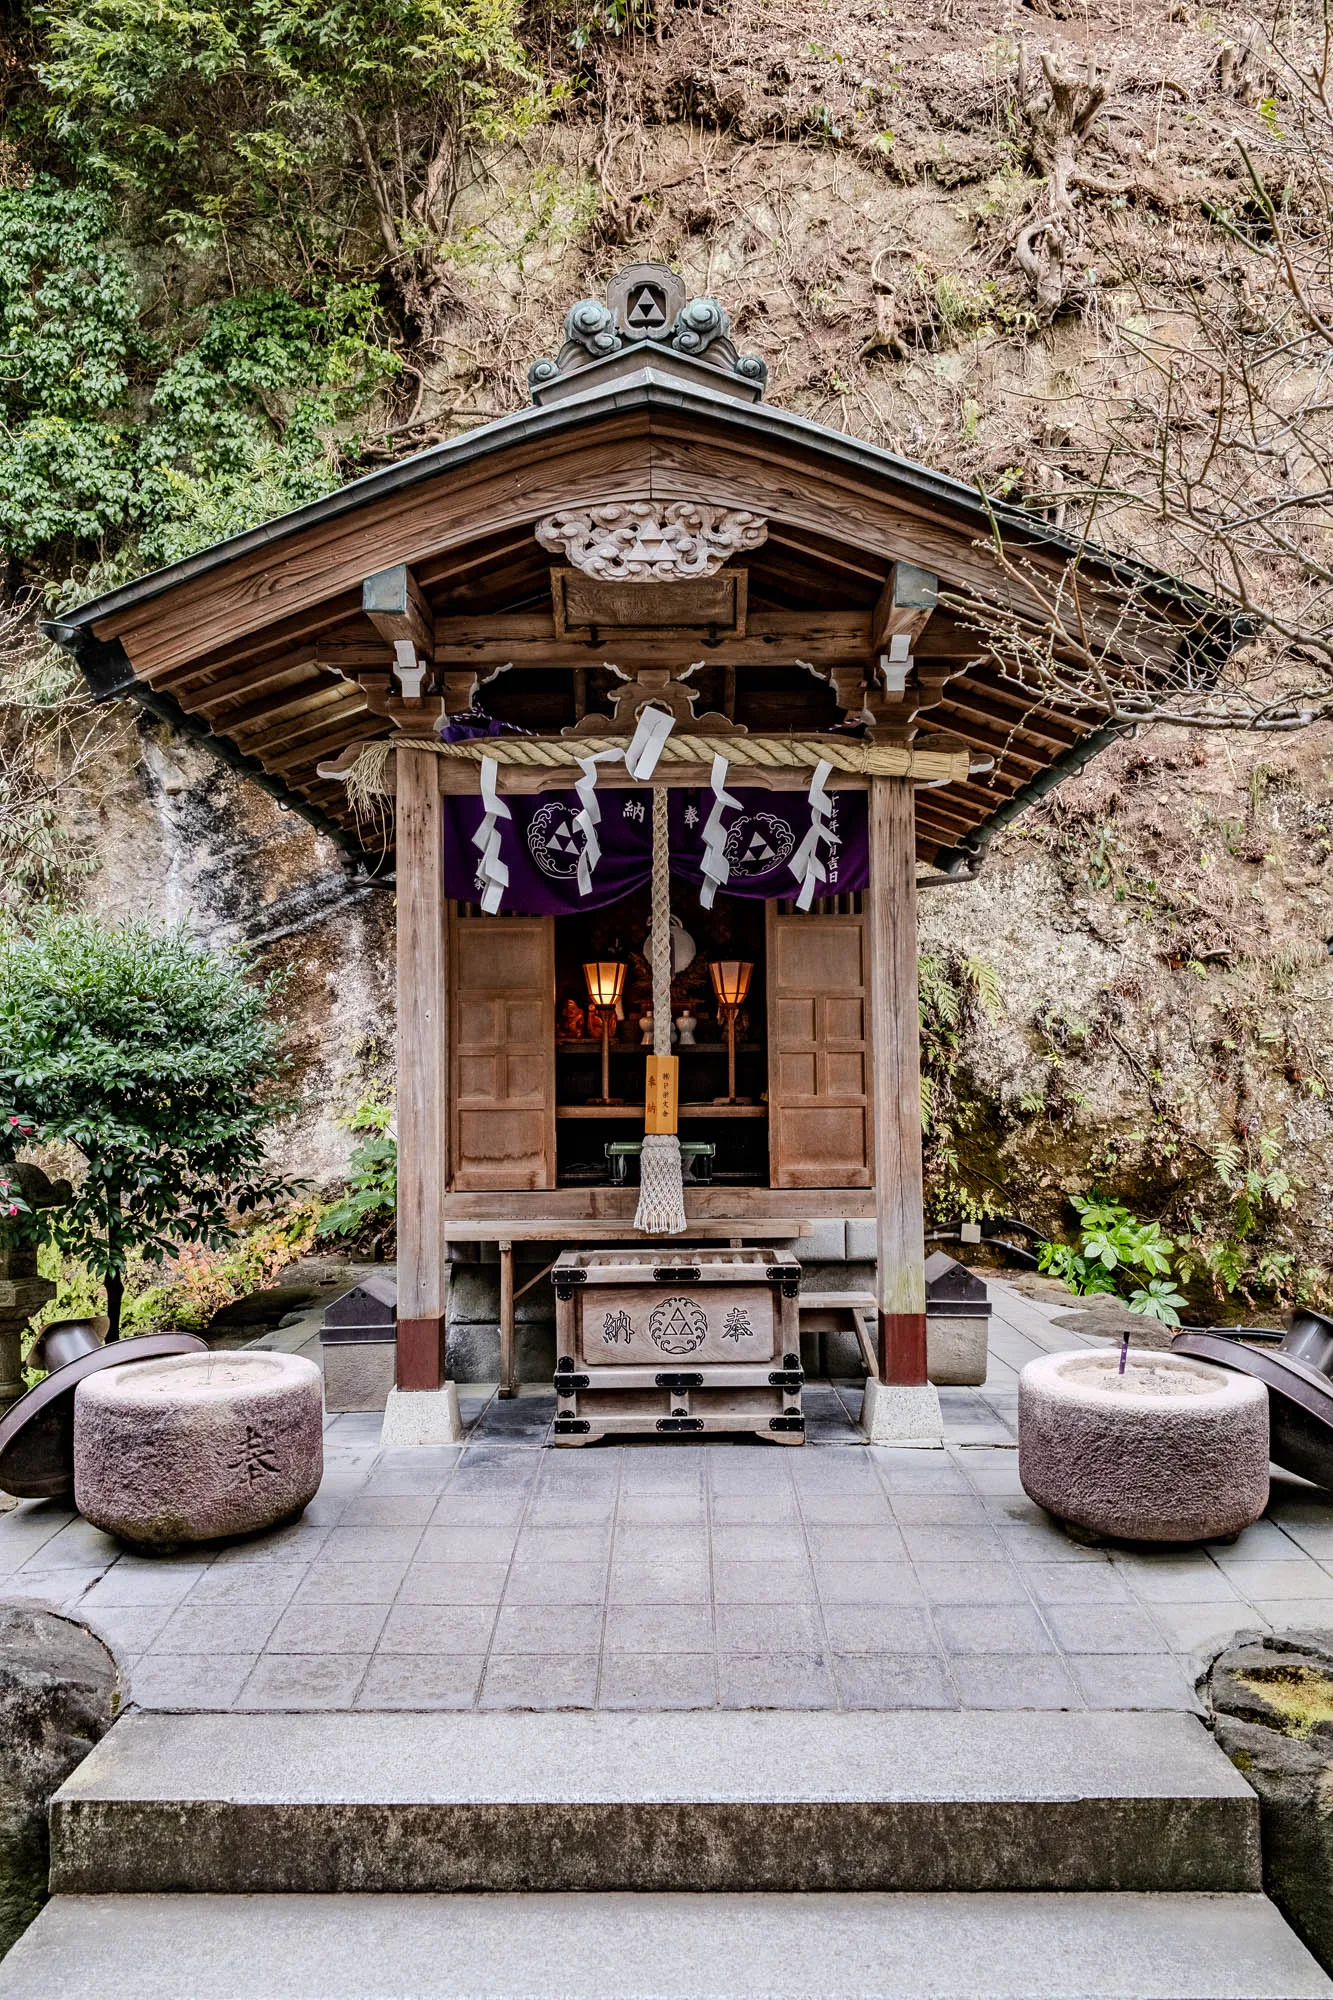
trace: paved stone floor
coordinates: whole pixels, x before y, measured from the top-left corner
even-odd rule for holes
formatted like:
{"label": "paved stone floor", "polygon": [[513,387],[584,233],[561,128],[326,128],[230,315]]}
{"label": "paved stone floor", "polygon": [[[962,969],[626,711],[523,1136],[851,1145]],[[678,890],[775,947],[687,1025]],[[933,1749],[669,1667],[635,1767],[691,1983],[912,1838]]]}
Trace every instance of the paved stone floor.
{"label": "paved stone floor", "polygon": [[131,1702],[150,1708],[720,1707],[1145,1708],[1193,1706],[1193,1679],[1211,1652],[1237,1630],[1333,1626],[1333,1507],[1312,1488],[1276,1475],[1268,1517],[1231,1544],[1163,1554],[1088,1549],[1073,1542],[1021,1494],[1014,1435],[1017,1369],[1036,1352],[1080,1344],[1051,1312],[996,1284],[990,1372],[984,1391],[944,1391],[949,1440],[946,1451],[871,1449],[858,1442],[859,1387],[819,1383],[808,1390],[810,1442],[799,1450],[755,1443],[631,1443],[557,1452],[543,1448],[554,1399],[535,1390],[504,1404],[483,1388],[463,1397],[470,1441],[456,1450],[380,1453],[375,1416],[330,1419],[323,1488],[300,1524],[250,1543],[174,1558],[137,1558],[59,1505],[27,1502],[0,1517],[0,1597],[35,1599],[79,1616],[110,1643],[127,1672]]}

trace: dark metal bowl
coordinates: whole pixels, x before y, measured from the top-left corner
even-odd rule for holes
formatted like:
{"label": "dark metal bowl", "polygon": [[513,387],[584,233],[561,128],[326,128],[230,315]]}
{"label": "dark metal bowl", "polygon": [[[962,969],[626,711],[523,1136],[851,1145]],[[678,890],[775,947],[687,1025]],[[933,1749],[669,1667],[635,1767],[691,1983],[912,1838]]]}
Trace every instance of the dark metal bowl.
{"label": "dark metal bowl", "polygon": [[170,1355],[207,1351],[207,1342],[192,1333],[171,1332],[143,1336],[93,1348],[51,1372],[42,1382],[19,1398],[0,1419],[0,1489],[18,1498],[54,1498],[72,1495],[74,1486],[73,1428],[75,1392],[80,1382],[103,1370]]}
{"label": "dark metal bowl", "polygon": [[96,1351],[103,1346],[109,1323],[105,1317],[50,1323],[37,1337],[30,1352],[29,1362],[50,1374],[88,1353]]}
{"label": "dark metal bowl", "polygon": [[1333,1489],[1333,1320],[1305,1309],[1294,1316],[1292,1325],[1277,1347],[1247,1345],[1242,1337],[1248,1330],[1190,1330],[1177,1335],[1171,1344],[1174,1351],[1213,1361],[1262,1382],[1269,1389],[1270,1457],[1275,1463],[1322,1487]]}

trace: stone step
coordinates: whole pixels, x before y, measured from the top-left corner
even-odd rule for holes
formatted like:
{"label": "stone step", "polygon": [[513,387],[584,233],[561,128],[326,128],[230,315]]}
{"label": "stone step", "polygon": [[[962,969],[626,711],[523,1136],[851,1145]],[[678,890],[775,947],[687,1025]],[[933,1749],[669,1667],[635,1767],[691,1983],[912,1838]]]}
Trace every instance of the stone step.
{"label": "stone step", "polygon": [[54,1797],[51,1814],[53,1893],[696,1891],[1258,1890],[1258,1800],[1194,1716],[1178,1712],[691,1713],[132,1713],[121,1719]]}
{"label": "stone step", "polygon": [[0,1967],[1,2000],[274,2000],[539,2000],[539,1996],[607,2000],[709,1996],[709,2000],[870,2000],[1047,2000],[1328,2000],[1333,1986],[1262,1895],[1020,1894],[983,1895],[846,1895],[216,1896],[60,1897],[50,1903]]}

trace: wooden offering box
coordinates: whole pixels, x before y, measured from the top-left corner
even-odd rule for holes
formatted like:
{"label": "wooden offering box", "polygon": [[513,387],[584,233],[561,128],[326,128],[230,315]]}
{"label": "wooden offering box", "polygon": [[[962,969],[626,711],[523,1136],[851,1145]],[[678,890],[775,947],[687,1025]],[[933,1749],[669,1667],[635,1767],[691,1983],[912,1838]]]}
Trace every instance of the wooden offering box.
{"label": "wooden offering box", "polygon": [[570,1251],[560,1256],[551,1273],[557,1299],[556,1444],[585,1444],[609,1433],[692,1434],[749,1430],[783,1444],[804,1442],[798,1321],[799,1263],[790,1253],[766,1248],[648,1250]]}

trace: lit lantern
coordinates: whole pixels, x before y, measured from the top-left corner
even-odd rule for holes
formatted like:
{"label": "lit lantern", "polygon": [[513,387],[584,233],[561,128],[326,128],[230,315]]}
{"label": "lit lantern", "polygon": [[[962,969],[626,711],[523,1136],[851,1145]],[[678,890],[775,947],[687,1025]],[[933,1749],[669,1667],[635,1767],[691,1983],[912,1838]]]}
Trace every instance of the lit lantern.
{"label": "lit lantern", "polygon": [[735,1069],[735,1033],[736,1015],[746,998],[753,969],[752,963],[745,961],[710,961],[709,970],[720,1016],[725,1027],[728,1052],[728,1090],[726,1098],[718,1101],[729,1103],[737,1103]]}
{"label": "lit lantern", "polygon": [[611,1028],[622,993],[626,967],[622,961],[595,961],[584,963],[583,969],[590,1002],[600,1013],[602,1036],[602,1093],[597,1102],[608,1104],[619,1101],[611,1098],[609,1091],[609,1043]]}

